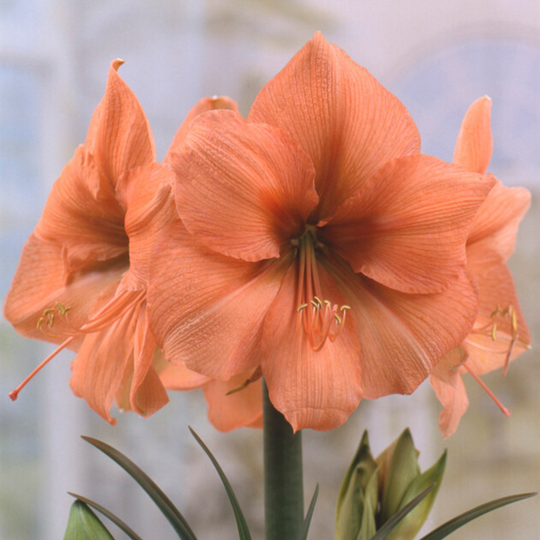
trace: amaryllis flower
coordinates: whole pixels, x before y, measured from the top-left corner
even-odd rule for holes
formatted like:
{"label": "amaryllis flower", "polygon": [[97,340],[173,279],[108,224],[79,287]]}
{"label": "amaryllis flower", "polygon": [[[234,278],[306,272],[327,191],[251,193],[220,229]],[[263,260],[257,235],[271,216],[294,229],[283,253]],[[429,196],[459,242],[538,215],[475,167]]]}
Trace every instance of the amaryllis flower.
{"label": "amaryllis flower", "polygon": [[[93,114],[85,143],[77,148],[75,154],[53,186],[40,220],[24,247],[21,259],[4,307],[5,316],[22,335],[62,344],[49,358],[66,346],[79,352],[72,365],[71,387],[76,395],[84,398],[92,409],[113,423],[109,410],[115,398],[120,407],[146,415],[153,413],[167,402],[167,395],[152,364],[156,346],[148,324],[145,300],[145,251],[148,238],[141,234],[154,210],[147,203],[160,204],[152,194],[162,186],[161,203],[169,191],[166,183],[171,174],[169,168],[155,163],[155,148],[146,117],[136,98],[116,72],[122,61],[116,60],[111,65],[104,97]],[[16,399],[18,389],[10,395]]]}
{"label": "amaryllis flower", "polygon": [[[467,269],[477,284],[479,293],[479,313],[471,331],[462,345],[452,351],[433,371],[430,381],[443,407],[439,420],[442,433],[446,437],[454,433],[469,404],[461,374],[469,372],[490,394],[505,414],[509,414],[477,376],[502,368],[505,373],[509,363],[530,347],[530,335],[518,302],[513,279],[506,263],[514,249],[518,225],[530,205],[530,193],[524,188],[505,188],[498,180],[477,213],[466,245]],[[493,151],[490,124],[492,102],[487,96],[474,102],[465,115],[458,137],[454,154],[454,162],[462,165],[470,171],[485,174]]]}
{"label": "amaryllis flower", "polygon": [[157,234],[150,272],[148,303],[152,327],[167,360],[216,380],[227,381],[245,372],[264,375],[273,405],[284,414],[295,430],[307,427],[325,431],[343,423],[363,396],[375,398],[393,393],[410,393],[426,378],[435,364],[468,335],[477,311],[475,289],[464,272],[466,239],[475,213],[493,184],[493,180],[419,153],[420,141],[417,129],[403,105],[360,66],[317,34],[258,95],[246,122],[236,111],[211,111],[196,118],[182,143],[171,149],[168,160],[178,176],[174,188],[179,218]]}
{"label": "amaryllis flower", "polygon": [[[110,69],[105,95],[93,115],[86,140],[55,182],[38,225],[26,243],[17,271],[5,303],[5,316],[22,335],[61,344],[45,363],[66,347],[79,352],[72,364],[71,387],[76,395],[84,398],[92,409],[114,424],[109,411],[115,399],[120,408],[147,416],[161,408],[168,400],[164,385],[158,375],[167,365],[156,345],[147,317],[146,296],[148,259],[154,233],[174,217],[174,204],[170,189],[174,176],[169,166],[156,163],[153,139],[144,112],[132,92],[116,73],[121,61],[114,61]],[[242,406],[241,413],[230,414],[236,401],[228,401],[221,415],[233,416],[239,424],[252,424],[258,416],[248,414],[250,401],[243,403],[249,396],[243,395],[235,399]],[[179,131],[178,140],[195,114],[223,105],[223,99],[215,98],[201,101],[192,111]],[[166,369],[165,382],[169,385],[179,385],[187,380],[186,369]],[[18,389],[10,394],[15,400]],[[206,386],[213,386],[205,379]]]}

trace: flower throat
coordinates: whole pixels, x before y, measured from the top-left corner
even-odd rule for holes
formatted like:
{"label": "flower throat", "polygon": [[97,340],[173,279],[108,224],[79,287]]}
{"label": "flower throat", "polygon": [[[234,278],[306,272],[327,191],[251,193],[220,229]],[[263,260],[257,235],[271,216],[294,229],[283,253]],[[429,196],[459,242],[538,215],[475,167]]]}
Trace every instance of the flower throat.
{"label": "flower throat", "polygon": [[317,265],[317,251],[325,247],[317,241],[312,231],[309,229],[299,238],[291,241],[291,244],[297,252],[298,273],[296,302],[297,308],[296,329],[299,333],[304,331],[308,338],[310,345],[314,351],[321,351],[328,338],[332,343],[339,336],[345,324],[346,318],[346,313],[351,307],[345,304],[340,307],[324,297]]}

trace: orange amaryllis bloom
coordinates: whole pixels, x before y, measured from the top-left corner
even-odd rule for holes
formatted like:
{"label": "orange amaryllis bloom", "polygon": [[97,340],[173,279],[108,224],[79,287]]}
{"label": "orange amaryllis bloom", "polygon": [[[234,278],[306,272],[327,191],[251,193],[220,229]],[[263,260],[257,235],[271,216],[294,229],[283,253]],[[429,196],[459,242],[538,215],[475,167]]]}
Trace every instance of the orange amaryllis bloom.
{"label": "orange amaryllis bloom", "polygon": [[[146,231],[153,216],[169,195],[170,168],[155,163],[155,147],[145,114],[134,95],[116,72],[122,61],[116,60],[111,65],[104,97],[93,114],[85,143],[77,148],[74,156],[54,184],[39,222],[24,247],[21,259],[4,307],[5,316],[22,335],[62,344],[46,361],[66,346],[79,352],[72,365],[71,387],[76,395],[84,398],[89,406],[110,422],[115,423],[109,411],[114,400],[124,409],[132,409],[143,415],[152,414],[168,401],[167,395],[152,364],[156,347],[148,322],[145,298],[145,270],[149,239]],[[20,387],[10,395],[16,399]]]}
{"label": "orange amaryllis bloom", "polygon": [[168,161],[178,175],[174,188],[179,218],[157,234],[147,297],[152,327],[167,360],[217,380],[228,381],[242,373],[260,370],[266,381],[272,403],[295,428],[332,429],[344,422],[363,396],[370,398],[413,391],[447,352],[462,342],[472,326],[477,310],[476,291],[465,273],[465,243],[474,216],[494,181],[419,153],[420,141],[416,127],[403,105],[342,51],[317,35],[261,90],[246,121],[235,111],[213,111],[196,117],[184,141],[171,150]]}
{"label": "orange amaryllis bloom", "polygon": [[[469,372],[487,390],[505,414],[509,414],[479,379],[480,375],[503,367],[503,376],[509,363],[530,346],[530,335],[519,305],[513,280],[506,262],[513,252],[518,225],[530,204],[530,193],[522,188],[507,188],[497,181],[476,215],[466,244],[467,268],[477,285],[479,293],[479,313],[471,331],[462,345],[454,350],[433,370],[430,381],[444,408],[439,419],[441,431],[446,438],[456,430],[460,420],[469,405],[461,374]],[[454,162],[462,165],[470,171],[485,174],[492,154],[492,141],[490,125],[491,101],[487,96],[474,102],[466,113],[460,129],[454,154]]]}

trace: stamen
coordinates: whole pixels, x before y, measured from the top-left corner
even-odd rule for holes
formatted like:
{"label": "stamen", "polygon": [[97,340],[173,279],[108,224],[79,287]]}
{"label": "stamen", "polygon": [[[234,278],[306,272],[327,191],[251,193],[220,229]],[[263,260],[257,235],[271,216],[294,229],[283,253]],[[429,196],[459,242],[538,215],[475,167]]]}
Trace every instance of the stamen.
{"label": "stamen", "polygon": [[320,351],[324,346],[327,339],[333,342],[341,332],[345,321],[345,311],[350,308],[346,306],[339,307],[324,297],[320,279],[316,251],[325,247],[318,242],[309,229],[303,236],[290,244],[296,247],[298,255],[297,305],[296,331],[300,332],[302,328],[307,335],[311,348],[315,351]]}
{"label": "stamen", "polygon": [[30,373],[16,389],[9,393],[9,396],[14,402],[17,398],[19,393],[34,376],[50,361],[61,351],[71,343],[75,338],[75,336],[72,336],[67,339],[40,364]]}
{"label": "stamen", "polygon": [[[511,304],[503,309],[498,304],[489,316],[493,321],[481,327],[473,328],[473,334],[482,335],[489,335],[493,341],[500,340],[499,335],[503,334],[503,340],[508,340],[508,333],[510,333],[508,348],[506,354],[502,372],[502,376],[506,376],[514,346],[519,336],[518,327],[518,319],[516,311]],[[486,347],[475,344],[475,347],[491,352],[503,353],[501,351],[493,351]],[[507,326],[508,324],[506,317],[510,317],[510,332],[508,332],[508,326],[506,331],[504,330],[505,320]]]}
{"label": "stamen", "polygon": [[335,313],[334,316],[338,324],[337,325],[336,331],[330,334],[329,337],[332,342],[340,335],[345,324],[346,318],[346,311],[352,308],[347,305],[343,305],[340,309],[342,315],[341,317]]}
{"label": "stamen", "polygon": [[480,385],[486,392],[491,398],[499,408],[507,417],[511,414],[509,410],[505,408],[502,404],[474,371],[466,363],[462,365],[467,369],[467,370]]}
{"label": "stamen", "polygon": [[[72,334],[36,368],[24,380],[16,389],[9,393],[9,396],[14,402],[17,398],[19,393],[30,380],[61,351],[66,347],[77,337],[85,333],[95,333],[111,325],[122,316],[134,305],[144,297],[145,291],[122,291],[102,308],[84,324],[80,328],[76,328],[70,325],[72,330]],[[42,331],[46,335],[50,337],[58,338],[59,336],[45,332],[44,326],[53,329],[55,322],[55,315],[59,315],[67,318],[68,313],[72,308],[56,302],[54,307],[46,309],[38,320],[36,328]]]}

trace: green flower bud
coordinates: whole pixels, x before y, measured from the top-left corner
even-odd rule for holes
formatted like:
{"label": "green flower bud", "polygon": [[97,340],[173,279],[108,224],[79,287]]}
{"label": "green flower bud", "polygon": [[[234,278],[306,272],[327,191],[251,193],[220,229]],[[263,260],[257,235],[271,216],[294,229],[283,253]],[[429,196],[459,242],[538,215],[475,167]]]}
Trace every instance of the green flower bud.
{"label": "green flower bud", "polygon": [[337,503],[335,540],[370,540],[389,519],[430,486],[436,484],[433,488],[416,507],[397,523],[390,533],[386,536],[386,540],[412,540],[425,522],[432,507],[443,477],[446,460],[446,451],[431,468],[422,473],[418,464],[419,453],[415,448],[410,432],[407,428],[394,442],[374,460],[371,454],[367,432],[364,432],[358,449],[342,483]]}
{"label": "green flower bud", "polygon": [[335,534],[335,540],[356,540],[363,524],[365,529],[375,527],[375,515],[378,503],[378,483],[377,465],[371,454],[367,430],[362,437],[360,444],[342,483],[338,498],[336,511]]}
{"label": "green flower bud", "polygon": [[420,470],[417,459],[419,454],[415,448],[409,429],[407,427],[403,432],[392,444],[377,457],[376,461],[380,469],[381,509],[380,519],[382,523],[386,522],[390,517],[398,511],[406,491],[410,484],[420,473]]}

